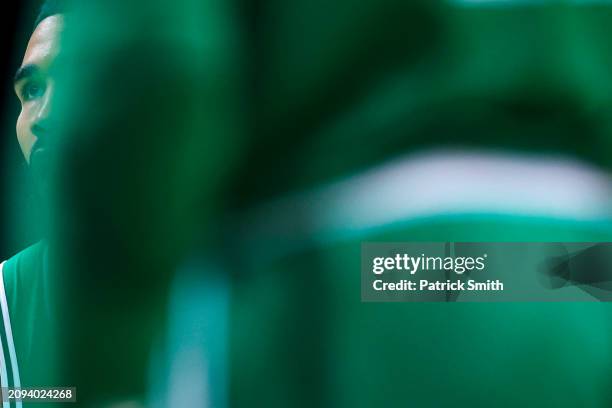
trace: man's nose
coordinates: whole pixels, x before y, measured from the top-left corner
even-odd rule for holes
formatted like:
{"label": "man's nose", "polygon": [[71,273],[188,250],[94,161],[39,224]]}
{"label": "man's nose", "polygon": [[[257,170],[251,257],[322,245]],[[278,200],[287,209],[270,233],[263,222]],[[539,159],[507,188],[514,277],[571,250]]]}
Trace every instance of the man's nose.
{"label": "man's nose", "polygon": [[41,96],[40,107],[31,126],[32,133],[39,138],[51,132],[53,126],[52,123],[52,106],[54,90],[52,85],[48,85],[44,94]]}

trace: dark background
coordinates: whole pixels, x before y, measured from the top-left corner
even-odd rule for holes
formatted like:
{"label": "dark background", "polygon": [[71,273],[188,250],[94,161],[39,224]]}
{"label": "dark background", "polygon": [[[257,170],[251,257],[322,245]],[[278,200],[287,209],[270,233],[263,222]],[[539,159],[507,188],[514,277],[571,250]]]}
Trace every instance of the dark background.
{"label": "dark background", "polygon": [[[38,239],[39,235],[33,222],[32,228],[28,227],[29,223],[22,223],[23,220],[34,216],[32,196],[33,192],[25,161],[20,151],[15,132],[15,125],[20,109],[20,104],[13,90],[13,77],[22,59],[37,12],[40,2],[32,2],[24,1],[8,3],[0,14],[0,27],[2,38],[1,44],[0,73],[0,129],[1,133],[0,142],[0,194],[2,198],[0,202],[0,259],[4,260]],[[23,228],[14,228],[18,225],[23,225]]]}

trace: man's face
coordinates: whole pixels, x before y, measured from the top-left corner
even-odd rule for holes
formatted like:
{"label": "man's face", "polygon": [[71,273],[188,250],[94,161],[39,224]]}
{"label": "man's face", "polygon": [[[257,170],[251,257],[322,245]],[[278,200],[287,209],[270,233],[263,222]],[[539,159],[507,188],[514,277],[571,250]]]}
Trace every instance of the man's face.
{"label": "man's face", "polygon": [[46,18],[38,24],[29,41],[21,66],[16,74],[14,89],[21,103],[21,111],[17,121],[16,130],[19,144],[27,162],[30,163],[33,148],[36,143],[36,149],[48,143],[47,139],[51,130],[50,118],[55,84],[53,74],[53,66],[60,50],[60,38],[64,23],[62,15],[54,15]]}

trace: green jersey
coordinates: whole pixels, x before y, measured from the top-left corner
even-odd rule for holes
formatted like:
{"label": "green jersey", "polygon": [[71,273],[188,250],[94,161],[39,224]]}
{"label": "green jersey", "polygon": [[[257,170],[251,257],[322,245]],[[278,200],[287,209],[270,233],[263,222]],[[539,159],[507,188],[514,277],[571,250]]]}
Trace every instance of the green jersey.
{"label": "green jersey", "polygon": [[52,350],[54,342],[54,332],[52,323],[55,319],[52,313],[51,298],[47,262],[47,251],[45,242],[39,242],[20,252],[1,264],[2,282],[0,282],[0,304],[2,308],[2,315],[0,377],[2,381],[2,387],[20,387],[53,386],[51,375],[54,366],[53,359],[55,354]]}

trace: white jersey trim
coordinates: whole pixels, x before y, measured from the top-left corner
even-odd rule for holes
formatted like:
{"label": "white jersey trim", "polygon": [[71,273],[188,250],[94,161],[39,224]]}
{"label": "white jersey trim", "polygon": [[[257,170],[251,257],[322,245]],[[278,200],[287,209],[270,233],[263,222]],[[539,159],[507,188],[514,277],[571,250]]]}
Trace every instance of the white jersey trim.
{"label": "white jersey trim", "polygon": [[[12,388],[21,388],[17,358],[13,338],[8,305],[5,288],[3,270],[5,261],[0,264],[0,307],[2,311],[2,316],[10,359],[13,382]],[[0,380],[1,387],[8,387],[7,382],[8,377],[4,353],[1,342],[0,343],[0,368],[2,377]],[[18,400],[15,404],[16,408],[21,408],[23,403]],[[3,402],[3,408],[9,408],[10,404],[7,402]]]}

